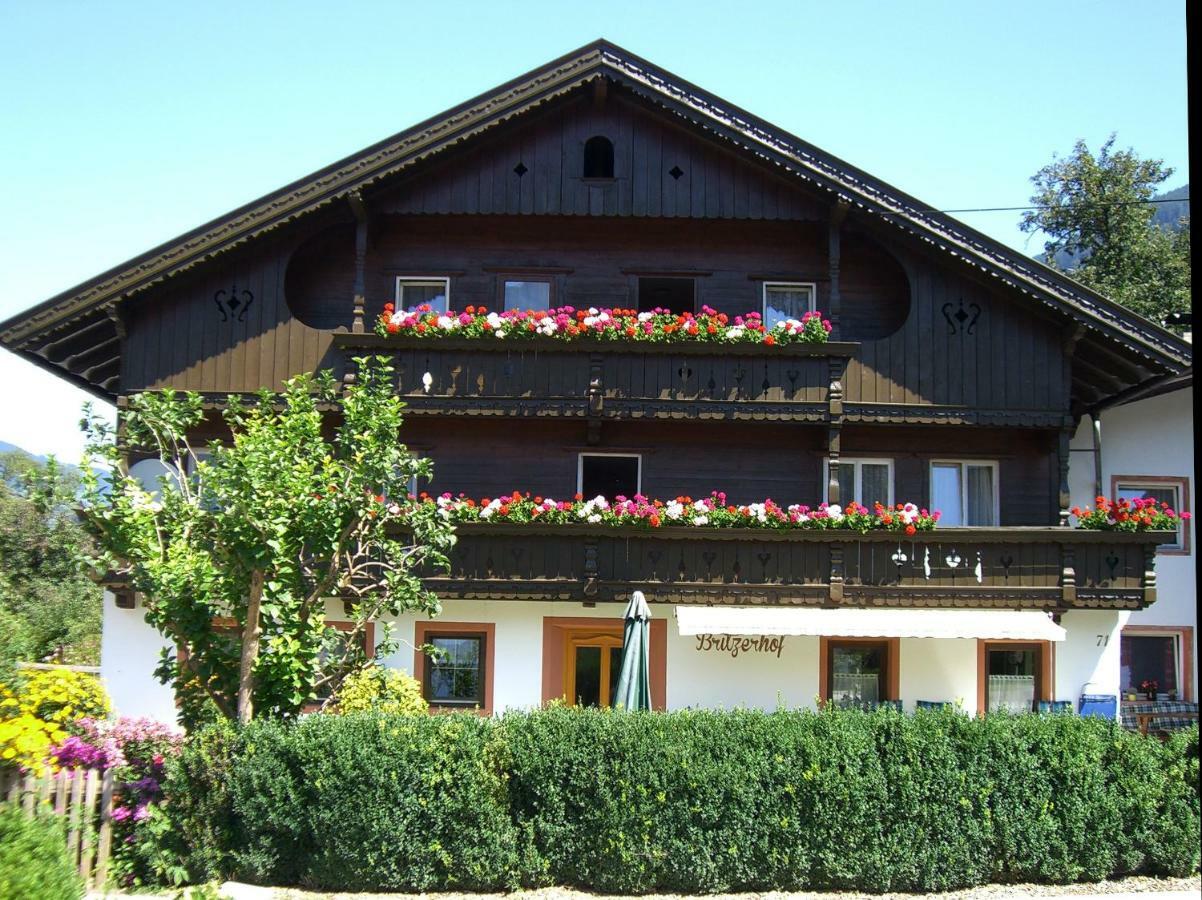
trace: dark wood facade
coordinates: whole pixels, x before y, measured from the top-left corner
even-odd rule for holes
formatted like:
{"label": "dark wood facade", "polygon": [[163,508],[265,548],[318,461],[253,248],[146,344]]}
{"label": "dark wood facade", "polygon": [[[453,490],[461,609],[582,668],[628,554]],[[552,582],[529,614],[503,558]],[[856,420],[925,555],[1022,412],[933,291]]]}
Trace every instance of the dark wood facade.
{"label": "dark wood facade", "polygon": [[[466,531],[456,570],[442,583],[453,596],[545,594],[518,582],[556,583],[555,594],[580,598],[589,579],[611,600],[625,585],[677,583],[680,596],[759,595],[783,602],[831,601],[832,591],[861,604],[903,595],[957,603],[1017,602],[1049,609],[1089,600],[1126,606],[1150,601],[1144,543],[1048,530],[1006,534],[1007,528],[1051,528],[1065,519],[1069,436],[1083,413],[1181,372],[1192,357],[1180,340],[842,162],[611,45],[600,41],[205,226],[0,326],[5,345],[110,399],[164,387],[203,392],[213,398],[280,386],[290,375],[326,368],[352,379],[356,355],[383,353],[391,358],[410,413],[404,439],[436,461],[432,490],[492,494],[518,489],[560,498],[575,493],[577,457],[583,450],[638,453],[643,459],[643,492],[660,498],[725,490],[734,502],[816,503],[836,494],[839,459],[867,456],[892,459],[895,499],[929,504],[931,460],[946,458],[997,462],[999,528],[971,539],[990,562],[980,584],[914,584],[883,558],[885,543],[704,533],[624,539],[584,535],[531,539],[524,569],[505,563],[528,539],[481,528]],[[507,277],[549,280],[553,305],[633,307],[642,276],[691,278],[695,301],[735,315],[760,309],[764,282],[808,282],[836,330],[831,345],[804,348],[704,347],[384,340],[370,331],[401,275],[447,278],[451,307],[497,306]],[[681,578],[659,577],[651,553],[684,559]],[[940,557],[962,537],[921,538]],[[996,566],[1012,557],[1017,581]],[[772,552],[774,576],[759,557]]]}

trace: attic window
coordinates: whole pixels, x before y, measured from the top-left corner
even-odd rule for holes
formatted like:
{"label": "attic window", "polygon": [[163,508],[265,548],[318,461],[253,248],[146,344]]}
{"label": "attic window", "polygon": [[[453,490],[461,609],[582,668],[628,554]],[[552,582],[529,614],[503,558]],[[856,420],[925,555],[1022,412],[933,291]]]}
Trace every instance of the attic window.
{"label": "attic window", "polygon": [[583,178],[603,178],[612,179],[614,175],[614,151],[612,142],[606,137],[598,135],[590,138],[585,142],[584,155]]}

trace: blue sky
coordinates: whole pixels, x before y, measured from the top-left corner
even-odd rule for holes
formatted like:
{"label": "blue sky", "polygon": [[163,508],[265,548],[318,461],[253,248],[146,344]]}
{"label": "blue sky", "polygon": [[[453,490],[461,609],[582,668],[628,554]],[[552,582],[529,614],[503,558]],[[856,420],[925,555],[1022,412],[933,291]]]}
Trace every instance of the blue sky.
{"label": "blue sky", "polygon": [[[1082,137],[1095,149],[1112,132],[1143,156],[1162,158],[1177,170],[1167,187],[1189,181],[1184,2],[820,2],[694,3],[611,0],[605,3],[210,2],[198,4],[0,1],[0,318],[4,318],[215,216],[602,35],[940,208],[1015,206],[1028,201],[1031,174]],[[74,460],[81,450],[75,426],[84,395],[0,350],[0,439]],[[966,222],[1028,253],[1042,248],[1017,230],[1018,212],[962,214]]]}

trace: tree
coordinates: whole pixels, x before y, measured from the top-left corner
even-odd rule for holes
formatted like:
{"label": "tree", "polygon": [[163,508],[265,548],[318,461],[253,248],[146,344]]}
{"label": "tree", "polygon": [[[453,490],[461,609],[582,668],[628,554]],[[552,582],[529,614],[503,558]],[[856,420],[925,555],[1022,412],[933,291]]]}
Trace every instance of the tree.
{"label": "tree", "polygon": [[54,657],[70,663],[91,664],[98,662],[101,615],[101,591],[89,577],[87,554],[91,541],[73,510],[80,481],[71,468],[62,468],[52,458],[44,462],[18,451],[0,454],[0,669],[0,676],[10,675],[15,661],[41,661]]}
{"label": "tree", "polygon": [[[439,601],[421,584],[421,573],[444,567],[455,535],[437,509],[409,494],[410,479],[430,477],[430,461],[413,457],[398,438],[403,406],[392,390],[391,370],[384,360],[361,360],[359,378],[339,395],[329,372],[290,379],[281,395],[263,391],[249,405],[232,396],[221,415],[231,435],[227,443],[210,446],[208,459],[200,457],[188,438],[206,417],[202,397],[193,393],[158,392],[136,395],[122,412],[119,435],[91,416],[90,451],[116,472],[108,489],[94,473],[85,477],[86,514],[106,552],[100,562],[113,574],[126,576],[143,598],[147,621],[175,643],[178,653],[165,653],[155,674],[175,687],[185,725],[197,721],[208,702],[223,716],[246,722],[255,714],[287,717],[321,696],[332,695],[345,677],[366,664],[363,644],[368,623],[409,610],[437,613]],[[156,492],[147,492],[122,464],[128,454],[148,451],[168,468]],[[352,625],[344,631],[325,625],[326,601],[344,600]],[[381,653],[397,647],[386,624],[382,629]],[[322,409],[330,410],[337,423],[328,428]]]}
{"label": "tree", "polygon": [[1063,269],[1078,281],[1160,324],[1169,313],[1189,310],[1191,289],[1190,238],[1188,219],[1175,231],[1154,226],[1155,206],[1151,202],[1159,186],[1174,173],[1159,160],[1141,160],[1132,149],[1114,151],[1115,135],[1111,135],[1096,156],[1079,140],[1068,158],[1056,159],[1031,177],[1036,189],[1030,200],[1036,208],[1023,214],[1020,226],[1025,233],[1044,232],[1046,258],[1054,266],[1058,257],[1072,261]]}

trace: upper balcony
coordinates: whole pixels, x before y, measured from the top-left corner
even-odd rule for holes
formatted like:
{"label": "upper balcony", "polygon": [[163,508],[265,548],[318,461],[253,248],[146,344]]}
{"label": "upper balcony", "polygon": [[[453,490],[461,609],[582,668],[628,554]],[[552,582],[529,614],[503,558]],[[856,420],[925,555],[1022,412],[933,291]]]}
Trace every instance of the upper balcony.
{"label": "upper balcony", "polygon": [[643,531],[584,525],[547,526],[473,523],[458,525],[459,541],[451,554],[451,571],[428,579],[429,586],[444,598],[527,599],[594,601],[621,601],[637,588],[656,602],[927,607],[1013,608],[1059,611],[1078,608],[1140,609],[1156,601],[1155,553],[1157,545],[1173,539],[1172,533],[1087,531],[1060,527],[951,528],[905,536],[896,533],[693,527],[662,527]]}
{"label": "upper balcony", "polygon": [[397,374],[398,392],[414,415],[528,416],[613,419],[672,419],[677,418],[822,422],[841,414],[841,378],[858,344],[832,342],[766,347],[753,344],[667,344],[611,341],[565,342],[548,338],[508,342],[455,338],[422,339],[341,333],[334,338],[349,358],[366,355],[389,355]]}

